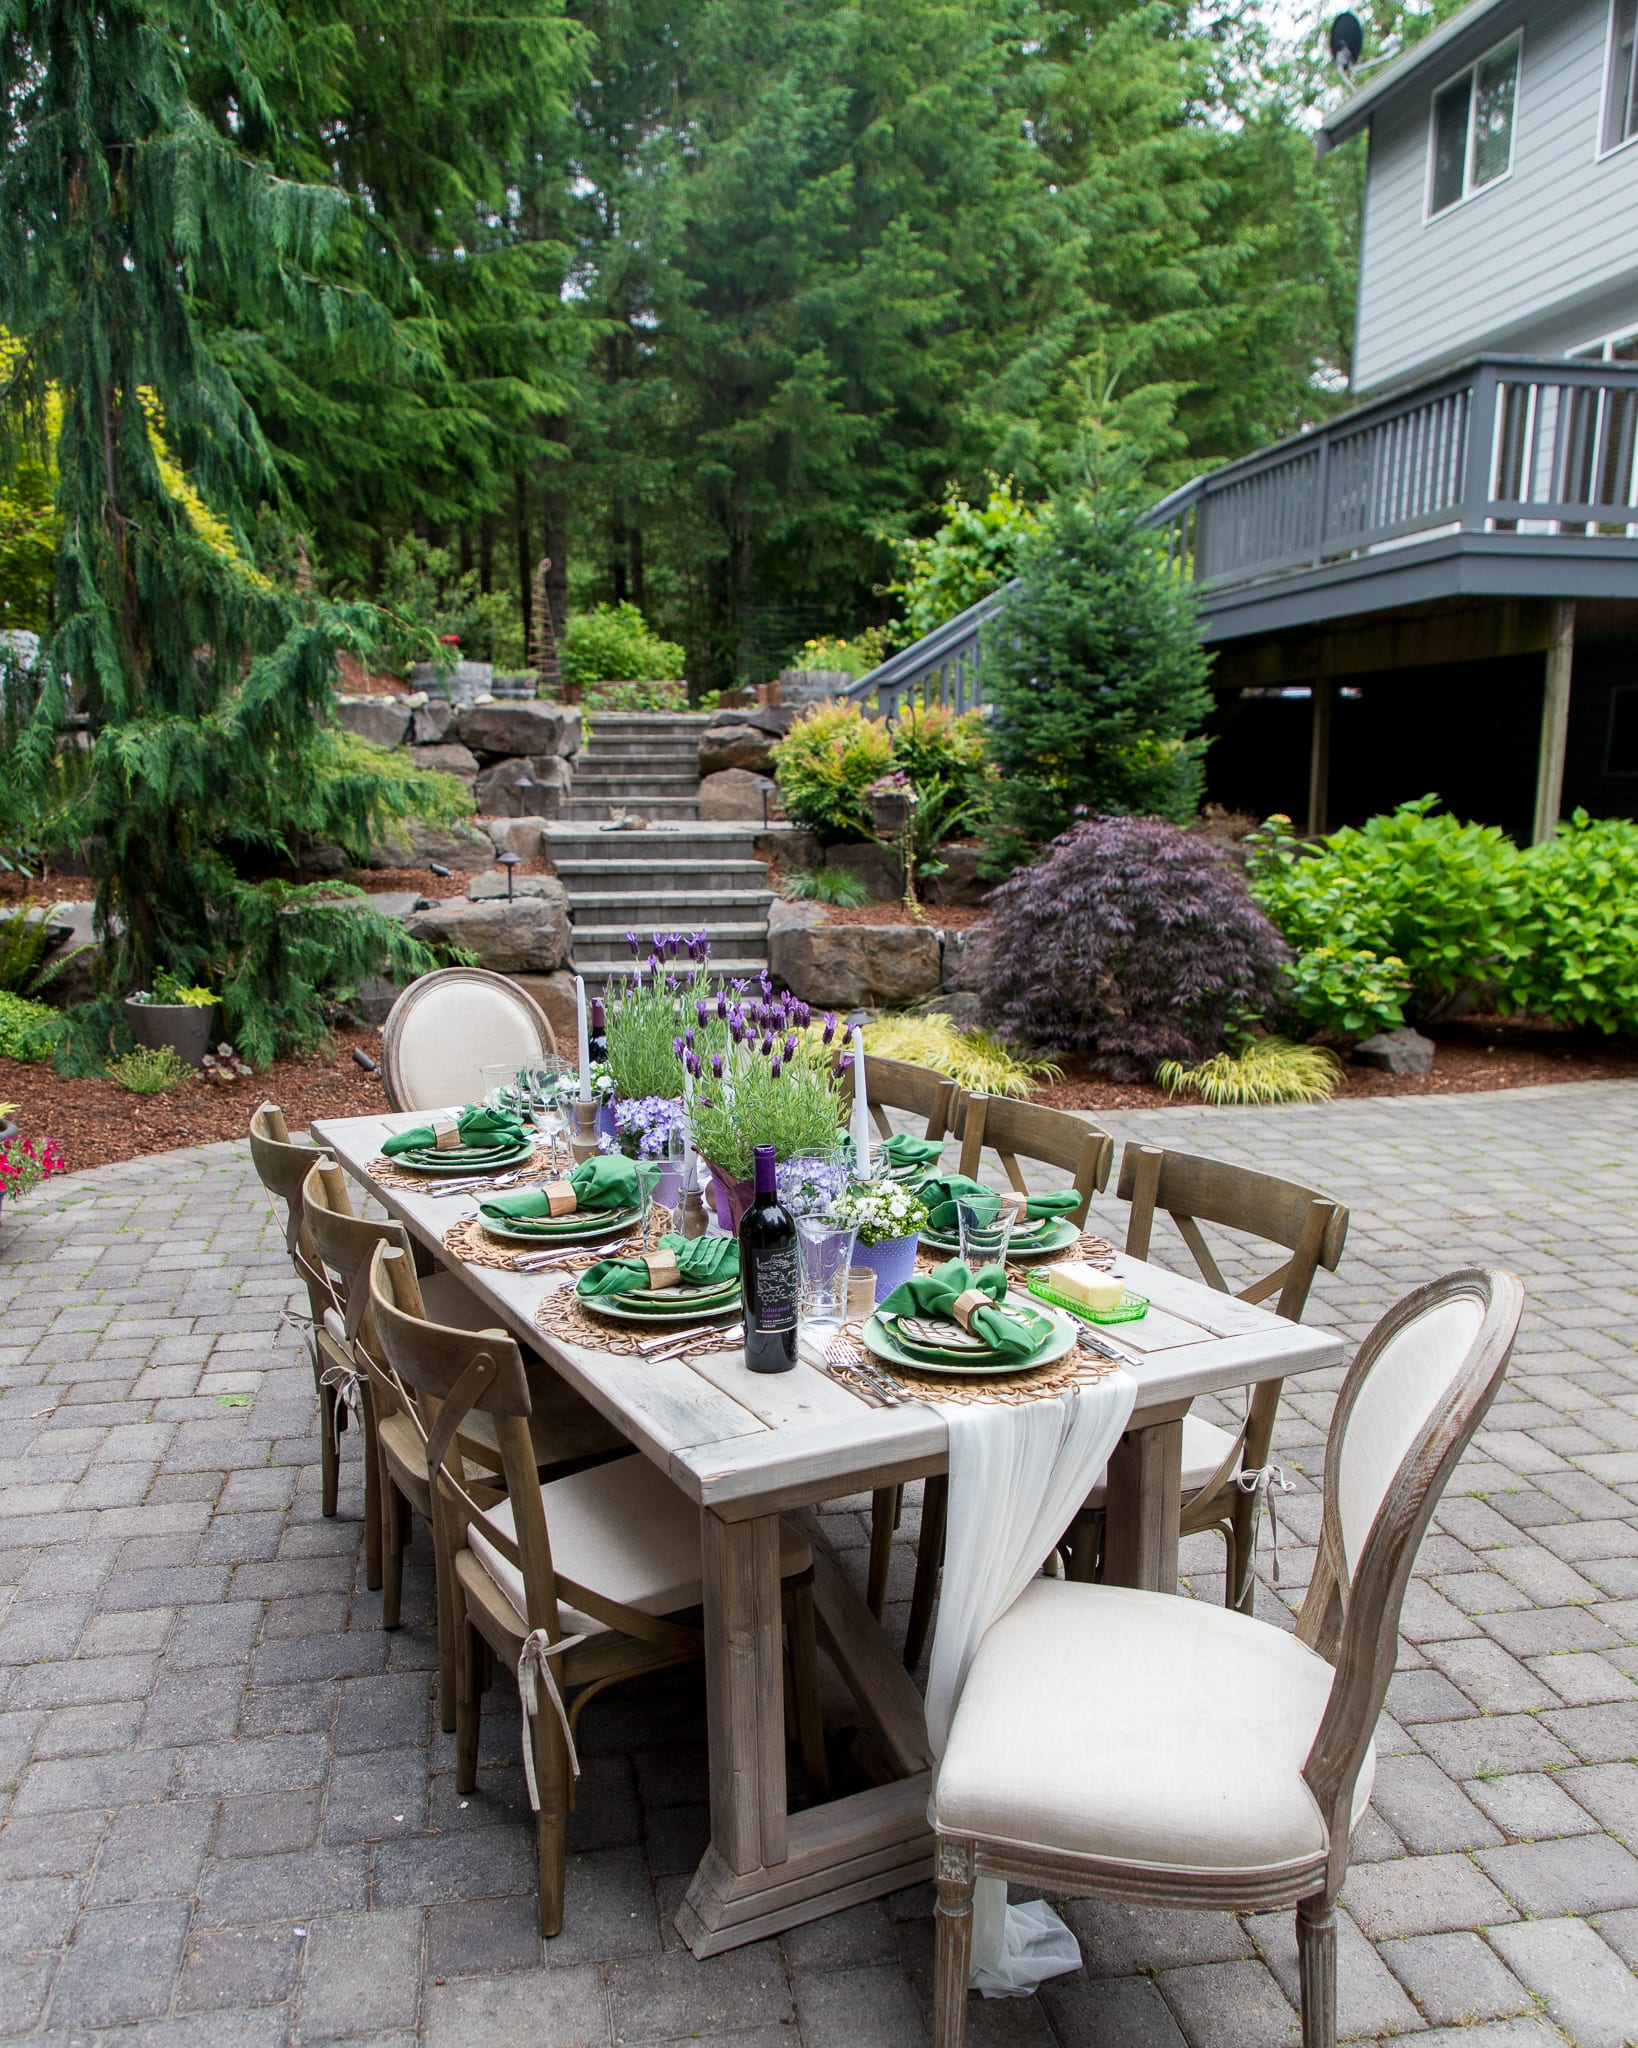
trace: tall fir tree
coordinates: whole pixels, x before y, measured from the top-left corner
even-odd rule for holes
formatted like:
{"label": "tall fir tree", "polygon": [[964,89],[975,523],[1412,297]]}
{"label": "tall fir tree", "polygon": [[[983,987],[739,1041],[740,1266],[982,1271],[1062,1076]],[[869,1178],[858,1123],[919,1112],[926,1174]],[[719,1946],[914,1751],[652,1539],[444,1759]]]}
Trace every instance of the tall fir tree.
{"label": "tall fir tree", "polygon": [[[362,854],[373,826],[409,808],[411,786],[382,778],[327,729],[336,648],[362,621],[275,585],[252,566],[246,534],[253,510],[274,488],[271,458],[239,384],[206,345],[206,312],[247,332],[372,333],[385,353],[391,337],[368,299],[315,281],[349,204],[345,193],[291,181],[205,119],[187,89],[187,66],[207,52],[229,80],[241,124],[270,122],[261,74],[290,55],[279,18],[257,0],[0,0],[0,324],[16,344],[0,418],[42,446],[54,417],[60,544],[40,699],[10,767],[47,780],[73,702],[86,712],[88,752],[73,826],[90,850],[96,911],[116,991],[150,985],[159,969],[219,986],[229,1029],[256,1059],[323,1037],[320,992],[390,959],[406,970],[431,962],[395,925],[306,889],[247,879],[247,859],[287,853],[300,833],[322,834]],[[197,517],[164,458],[166,449],[190,472],[214,517]]]}

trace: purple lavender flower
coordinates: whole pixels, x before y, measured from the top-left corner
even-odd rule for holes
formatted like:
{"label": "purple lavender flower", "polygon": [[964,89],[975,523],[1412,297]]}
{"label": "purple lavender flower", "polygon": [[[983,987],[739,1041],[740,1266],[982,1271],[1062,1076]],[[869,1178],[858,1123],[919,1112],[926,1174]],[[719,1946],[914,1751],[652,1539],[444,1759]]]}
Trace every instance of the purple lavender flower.
{"label": "purple lavender flower", "polygon": [[797,1005],[797,1021],[802,1028],[807,1028],[811,1021],[811,1006],[805,1000]]}
{"label": "purple lavender flower", "polygon": [[746,1035],[746,1030],[743,1020],[737,1012],[730,1017],[730,1032],[734,1044],[738,1045],[744,1042]]}
{"label": "purple lavender flower", "polygon": [[780,1060],[776,1057],[772,1061],[770,1069],[770,1074],[772,1078],[776,1079],[780,1077],[782,1070],[782,1065]]}
{"label": "purple lavender flower", "polygon": [[797,1040],[794,1033],[786,1036],[784,1043],[783,1059],[788,1062],[794,1059],[797,1047]]}
{"label": "purple lavender flower", "polygon": [[730,987],[735,993],[743,995],[747,990],[749,985],[747,978],[736,978],[731,980]]}
{"label": "purple lavender flower", "polygon": [[837,1068],[838,1074],[846,1073],[854,1064],[853,1054],[844,1054],[838,1062]]}
{"label": "purple lavender flower", "polygon": [[764,1034],[759,1049],[761,1056],[767,1058],[773,1053],[773,1042],[770,1036]]}
{"label": "purple lavender flower", "polygon": [[672,1038],[672,1050],[675,1057],[681,1059],[685,1050],[685,1040],[680,1036]]}
{"label": "purple lavender flower", "polygon": [[827,1047],[833,1042],[837,1027],[837,1018],[834,1012],[825,1012],[822,1042]]}
{"label": "purple lavender flower", "polygon": [[668,974],[665,979],[665,986],[668,992],[675,993],[679,987],[679,983],[677,977]]}
{"label": "purple lavender flower", "polygon": [[634,958],[640,956],[641,946],[635,931],[628,929],[625,936]]}
{"label": "purple lavender flower", "polygon": [[728,1013],[727,999],[725,993],[719,992],[716,1001],[716,1010],[719,1020],[726,1020]]}
{"label": "purple lavender flower", "polygon": [[720,1080],[723,1074],[723,1054],[718,1053],[711,1055],[711,1069],[714,1078]]}
{"label": "purple lavender flower", "polygon": [[696,1034],[693,1027],[688,1027],[683,1034],[683,1040],[690,1052],[694,1051],[696,1040]]}

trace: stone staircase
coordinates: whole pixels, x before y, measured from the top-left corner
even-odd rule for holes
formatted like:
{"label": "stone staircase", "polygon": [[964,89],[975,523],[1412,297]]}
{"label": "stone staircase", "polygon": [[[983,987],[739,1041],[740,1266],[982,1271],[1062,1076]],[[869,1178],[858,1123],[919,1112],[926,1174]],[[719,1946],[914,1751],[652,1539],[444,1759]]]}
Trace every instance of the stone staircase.
{"label": "stone staircase", "polygon": [[617,714],[598,712],[590,716],[590,739],[583,745],[576,764],[572,792],[562,803],[559,817],[566,821],[607,821],[616,810],[656,820],[685,821],[698,819],[698,742],[711,714],[654,712]]}

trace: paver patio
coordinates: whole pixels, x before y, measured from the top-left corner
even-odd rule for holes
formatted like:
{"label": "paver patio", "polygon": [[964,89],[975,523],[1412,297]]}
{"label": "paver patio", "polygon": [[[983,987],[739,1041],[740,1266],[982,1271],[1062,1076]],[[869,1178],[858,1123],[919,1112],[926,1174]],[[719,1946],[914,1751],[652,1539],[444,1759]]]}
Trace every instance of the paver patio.
{"label": "paver patio", "polygon": [[[703,1710],[691,1673],[632,1686],[588,1710],[565,1931],[542,1959],[535,1933],[532,1835],[507,1680],[486,1705],[480,1791],[463,1802],[432,1707],[429,1553],[420,1534],[401,1632],[385,1636],[362,1576],[357,1440],[346,1444],[341,1518],[322,1520],[311,1376],[284,1308],[295,1300],[286,1254],[241,1147],[214,1146],[55,1181],[0,1223],[0,1919],[0,2035],[166,2045],[354,2041],[577,2048],[697,2040],[759,2048],[895,2048],[925,2040],[931,1958],[930,1891],[919,1888],[701,1965],[680,1949],[670,1918],[706,1838]],[[1436,1519],[1408,1599],[1373,1800],[1343,1899],[1341,2033],[1472,2048],[1618,2048],[1638,2033],[1638,1697],[1638,1086],[1598,1085],[1297,1110],[1110,1114],[1111,1131],[1270,1167],[1336,1193],[1354,1212],[1342,1271],[1320,1277],[1313,1313],[1357,1338],[1410,1285],[1460,1263],[1503,1263],[1524,1274],[1532,1296],[1508,1384]],[[1089,1967],[1026,2002],[974,2005],[973,2047],[1268,2048],[1297,2040],[1291,1916],[1182,1915],[1070,1904]],[[1283,1503],[1278,1592],[1265,1542],[1261,1611],[1281,1615],[1307,1578],[1330,1384],[1288,1388],[1277,1445],[1300,1489]],[[1220,1598],[1213,1538],[1184,1546],[1193,1589]],[[902,1630],[915,1516],[907,1512],[887,1625]],[[837,1504],[827,1526],[863,1566],[861,1504]],[[1118,1237],[1119,1204],[1093,1212]]]}

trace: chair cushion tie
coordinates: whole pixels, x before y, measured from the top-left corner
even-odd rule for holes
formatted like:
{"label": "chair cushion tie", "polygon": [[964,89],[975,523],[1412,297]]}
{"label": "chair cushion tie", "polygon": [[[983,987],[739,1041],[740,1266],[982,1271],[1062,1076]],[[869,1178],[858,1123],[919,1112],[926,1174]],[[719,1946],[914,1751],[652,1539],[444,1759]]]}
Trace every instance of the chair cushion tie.
{"label": "chair cushion tie", "polygon": [[1272,1562],[1274,1585],[1280,1586],[1280,1576],[1278,1552],[1280,1533],[1274,1493],[1293,1493],[1295,1488],[1279,1464],[1270,1464],[1236,1474],[1235,1484],[1244,1493],[1262,1495],[1267,1508],[1272,1532]]}
{"label": "chair cushion tie", "polygon": [[534,1629],[525,1637],[518,1661],[517,1677],[523,1712],[523,1749],[526,1777],[532,1811],[540,1812],[531,1725],[540,1708],[539,1694],[543,1690],[555,1712],[563,1730],[572,1777],[577,1781],[581,1773],[569,1716],[549,1660],[589,1640],[585,1633],[563,1637],[552,1643],[544,1629]]}

